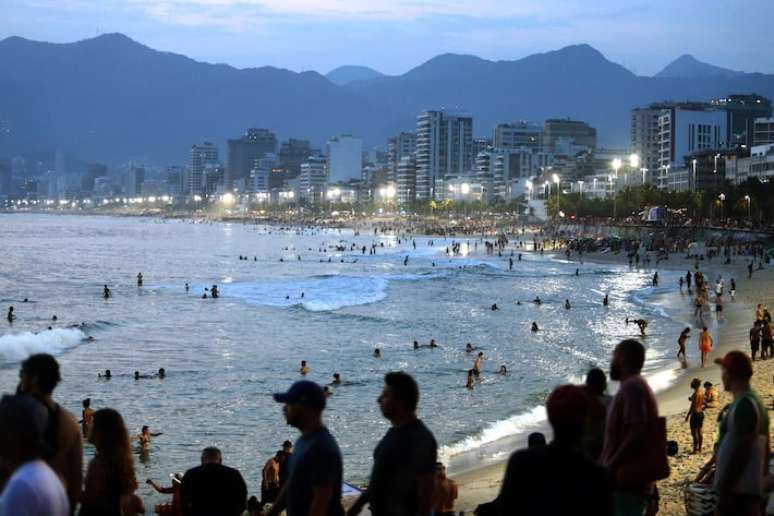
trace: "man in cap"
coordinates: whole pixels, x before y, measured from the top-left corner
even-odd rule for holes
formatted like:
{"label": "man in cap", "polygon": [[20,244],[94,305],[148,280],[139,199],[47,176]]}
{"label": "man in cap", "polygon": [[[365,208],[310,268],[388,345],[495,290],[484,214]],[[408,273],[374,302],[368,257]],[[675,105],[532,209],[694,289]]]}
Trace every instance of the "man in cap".
{"label": "man in cap", "polygon": [[309,381],[300,381],[293,384],[287,392],[274,394],[275,402],[284,403],[283,410],[287,423],[300,431],[301,435],[297,440],[289,464],[289,476],[267,516],[278,516],[282,510],[286,510],[288,516],[342,516],[341,493],[343,470],[341,454],[337,443],[323,423],[322,414],[326,406],[326,398],[322,388],[316,383]]}
{"label": "man in cap", "polygon": [[554,439],[549,445],[516,451],[509,459],[499,496],[491,503],[480,506],[479,514],[494,514],[498,515],[517,514],[546,516],[551,515],[579,514],[612,515],[612,493],[606,470],[583,454],[580,444],[583,437],[587,414],[591,401],[585,389],[580,386],[564,385],[556,388],[549,397],[546,403],[548,419],[553,429]]}
{"label": "man in cap", "polygon": [[760,515],[763,502],[763,477],[767,467],[769,452],[769,418],[767,409],[750,385],[750,379],[753,373],[752,363],[748,356],[740,351],[733,351],[714,361],[722,367],[722,381],[725,390],[732,393],[734,398],[720,424],[718,443],[715,454],[716,470],[714,485],[719,495],[718,515]]}
{"label": "man in cap", "polygon": [[35,515],[58,516],[67,516],[70,512],[70,505],[61,480],[43,459],[45,444],[43,437],[48,423],[48,416],[45,408],[32,398],[24,395],[4,396],[0,404],[0,457],[13,473],[0,496],[0,516],[31,516]]}

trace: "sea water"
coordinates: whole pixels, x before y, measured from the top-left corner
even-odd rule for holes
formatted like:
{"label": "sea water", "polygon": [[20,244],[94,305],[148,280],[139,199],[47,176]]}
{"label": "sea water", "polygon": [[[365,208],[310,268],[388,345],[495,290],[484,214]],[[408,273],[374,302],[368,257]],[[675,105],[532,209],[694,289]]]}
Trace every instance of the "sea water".
{"label": "sea water", "polygon": [[[656,386],[668,384],[674,376],[675,339],[682,326],[648,298],[676,286],[677,273],[660,271],[662,288],[650,287],[653,270],[567,261],[560,256],[539,256],[510,246],[502,257],[488,254],[475,238],[461,238],[461,256],[446,256],[453,239],[415,237],[416,247],[394,235],[353,234],[353,230],[284,230],[265,226],[156,219],[24,214],[0,216],[0,310],[14,305],[18,319],[12,326],[0,322],[0,386],[5,393],[15,390],[20,360],[32,353],[49,352],[59,357],[63,380],[54,397],[79,417],[82,399],[90,397],[94,408],[112,407],[120,411],[133,435],[144,425],[164,434],[154,439],[149,454],[137,455],[137,475],[144,498],[153,498],[144,480],[168,481],[168,474],[197,465],[202,447],[213,445],[222,449],[225,463],[241,470],[252,494],[259,491],[262,465],[286,439],[295,440],[296,430],[287,426],[272,393],[287,389],[297,379],[301,359],[312,367],[308,378],[326,385],[338,371],[344,383],[333,388],[324,417],[342,450],[347,481],[367,482],[373,448],[388,427],[377,406],[385,372],[403,370],[413,375],[421,387],[420,415],[439,441],[441,457],[457,471],[503,457],[521,443],[526,432],[545,426],[544,399],[556,384],[581,381],[591,366],[607,370],[611,351],[619,339],[639,336],[637,326],[624,324],[626,316],[648,319],[647,369]],[[468,341],[484,353],[483,372],[473,391],[463,387],[475,356],[464,351]],[[167,379],[133,379],[134,370],[149,376],[163,366]],[[201,299],[212,284],[220,286],[220,299]],[[106,301],[100,294],[107,283],[114,296]],[[97,376],[106,368],[114,375],[109,382]],[[137,273],[143,272],[145,286],[136,287]],[[360,250],[377,243],[375,256]],[[509,368],[506,376],[496,374],[502,364]],[[508,271],[508,259],[513,249],[514,268]],[[541,328],[536,334],[529,329],[534,320]],[[375,347],[381,348],[381,359],[371,356]],[[538,294],[544,303],[540,307],[531,302]],[[432,337],[440,347],[426,347]],[[606,292],[611,306],[601,305]],[[414,351],[413,340],[424,346]]]}

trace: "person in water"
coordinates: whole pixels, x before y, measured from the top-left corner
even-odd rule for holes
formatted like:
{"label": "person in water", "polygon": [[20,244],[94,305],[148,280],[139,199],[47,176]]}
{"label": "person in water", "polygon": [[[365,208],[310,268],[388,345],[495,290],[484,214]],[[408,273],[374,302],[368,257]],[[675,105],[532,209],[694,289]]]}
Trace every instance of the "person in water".
{"label": "person in water", "polygon": [[134,378],[135,380],[151,378],[147,375],[142,375],[138,372],[140,371],[135,371],[134,374]]}
{"label": "person in water", "polygon": [[501,365],[499,370],[499,374],[503,375],[507,375],[507,368],[505,364]]}
{"label": "person in water", "polygon": [[341,378],[339,373],[334,373],[333,376],[333,380],[331,383],[331,385],[339,385],[343,382],[341,382]]}
{"label": "person in water", "polygon": [[677,355],[678,360],[681,356],[683,360],[686,358],[685,346],[686,342],[690,336],[690,327],[686,327],[680,334],[677,341],[679,348]]}
{"label": "person in water", "polygon": [[110,290],[107,285],[104,285],[103,290],[103,298],[106,299],[110,298],[112,295]]}
{"label": "person in water", "polygon": [[189,292],[190,288],[189,282],[188,284],[186,281],[185,286],[185,291],[188,292]]}
{"label": "person in water", "polygon": [[474,387],[474,369],[469,369],[467,375],[467,379],[465,387],[469,389],[473,389]]}
{"label": "person in water", "polygon": [[82,413],[82,420],[80,421],[82,429],[82,435],[84,439],[88,439],[90,435],[94,417],[94,411],[91,407],[91,398],[85,398],[82,403],[83,408]]}
{"label": "person in water", "polygon": [[542,303],[542,302],[539,296],[536,296],[533,302],[537,305],[541,305]]}
{"label": "person in water", "polygon": [[217,299],[219,296],[219,290],[217,285],[213,285],[210,291],[211,295],[211,296],[213,299]]}
{"label": "person in water", "polygon": [[482,369],[483,352],[479,352],[473,366],[474,372],[474,373],[477,377],[480,376]]}
{"label": "person in water", "polygon": [[568,299],[566,299],[564,304],[564,308],[568,310],[571,309],[571,305]]}
{"label": "person in water", "polygon": [[436,339],[431,339],[430,342],[429,347],[432,348],[437,348],[438,346],[435,340]]}
{"label": "person in water", "polygon": [[305,360],[301,360],[301,366],[298,372],[302,375],[306,375],[310,372],[310,368]]}
{"label": "person in water", "polygon": [[375,348],[373,354],[373,355],[375,358],[379,358],[381,357],[381,353],[379,348]]}
{"label": "person in water", "polygon": [[496,303],[491,305],[491,310],[494,311],[498,310],[499,309]]}
{"label": "person in water", "polygon": [[603,306],[608,306],[609,304],[609,298],[607,293],[606,293],[603,299]]}
{"label": "person in water", "polygon": [[162,432],[154,433],[150,432],[148,425],[144,425],[141,429],[141,433],[136,436],[136,438],[140,444],[140,446],[143,451],[147,451],[150,447],[151,442],[151,438],[159,436],[164,434]]}
{"label": "person in water", "polygon": [[636,324],[639,328],[642,336],[644,337],[646,334],[646,329],[648,325],[647,321],[643,319],[629,319],[627,316],[626,320],[626,324],[632,323]]}
{"label": "person in water", "polygon": [[475,348],[471,343],[467,343],[466,346],[466,352],[469,353],[473,352],[475,349]]}
{"label": "person in water", "polygon": [[7,318],[8,322],[11,323],[16,319],[16,315],[12,312],[14,312],[14,308],[15,307],[11,306],[8,311]]}
{"label": "person in water", "polygon": [[418,341],[414,340],[413,343],[413,349],[416,350],[420,347],[419,346]]}
{"label": "person in water", "polygon": [[143,285],[143,276],[141,272],[139,272],[137,276],[137,285],[138,287],[142,287]]}
{"label": "person in water", "polygon": [[163,379],[166,377],[166,373],[165,368],[164,369],[163,367],[158,370],[157,376],[159,379]]}
{"label": "person in water", "polygon": [[531,327],[531,331],[534,332],[538,332],[539,330],[538,324],[537,323],[533,321]]}
{"label": "person in water", "polygon": [[106,369],[104,373],[105,374],[102,374],[98,373],[98,377],[101,378],[103,378],[107,380],[111,379],[112,375],[111,376],[111,371],[108,369]]}

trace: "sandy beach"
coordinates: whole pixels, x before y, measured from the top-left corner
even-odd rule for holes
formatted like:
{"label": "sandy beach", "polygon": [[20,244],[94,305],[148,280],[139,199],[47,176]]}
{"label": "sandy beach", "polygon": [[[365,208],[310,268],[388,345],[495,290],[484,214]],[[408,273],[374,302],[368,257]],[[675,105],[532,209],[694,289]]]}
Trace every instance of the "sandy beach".
{"label": "sandy beach", "polygon": [[[671,386],[657,394],[660,413],[667,417],[668,439],[678,441],[679,453],[669,460],[672,470],[669,478],[659,483],[661,499],[660,514],[684,515],[683,486],[694,479],[699,469],[711,456],[712,448],[717,438],[717,415],[721,408],[709,409],[705,412],[703,451],[699,454],[691,455],[691,433],[685,417],[691,392],[689,384],[693,378],[713,382],[721,395],[720,408],[731,401],[730,395],[722,391],[719,366],[712,364],[702,369],[697,362],[696,332],[694,331],[688,345],[688,366]],[[727,284],[731,277],[736,278],[737,288],[736,302],[725,301],[724,321],[716,328],[714,348],[710,356],[711,361],[734,348],[749,354],[748,331],[755,317],[754,308],[757,303],[771,306],[774,296],[774,269],[769,268],[755,272],[752,279],[747,280],[746,258],[737,258],[735,264],[725,266],[718,257],[713,264],[702,262],[701,269],[713,285],[718,274],[722,274]],[[505,461],[454,476],[459,485],[459,496],[456,509],[471,513],[481,502],[489,501],[497,496],[504,471]],[[766,404],[774,402],[774,360],[754,361],[753,386]],[[690,296],[684,296],[678,302],[674,318],[692,326],[697,325],[693,316]],[[659,264],[657,269],[693,270],[693,262],[685,259],[683,254],[673,254],[670,259]],[[594,254],[584,257],[588,261],[612,263],[626,263],[625,254],[609,255]],[[714,311],[704,317],[715,317]]]}

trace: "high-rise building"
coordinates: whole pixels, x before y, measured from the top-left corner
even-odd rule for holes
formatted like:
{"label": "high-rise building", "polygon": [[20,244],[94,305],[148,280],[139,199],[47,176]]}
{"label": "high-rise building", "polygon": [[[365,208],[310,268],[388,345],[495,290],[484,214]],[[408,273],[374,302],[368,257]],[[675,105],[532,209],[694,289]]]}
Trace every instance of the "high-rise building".
{"label": "high-rise building", "polygon": [[754,121],[754,134],[753,145],[757,146],[770,144],[774,143],[774,117],[770,117],[768,118],[759,118]]}
{"label": "high-rise building", "polygon": [[124,180],[124,193],[128,196],[137,196],[142,195],[142,187],[145,177],[145,167],[132,165],[128,169],[125,173]]}
{"label": "high-rise building", "polygon": [[270,178],[273,170],[277,169],[278,159],[276,155],[272,153],[269,153],[255,160],[254,167],[250,173],[249,190],[252,192],[268,192],[270,188]]}
{"label": "high-rise building", "polygon": [[95,179],[98,177],[107,176],[107,166],[100,163],[92,163],[87,166],[87,170],[85,174],[81,176],[81,192],[92,192],[94,189]]}
{"label": "high-rise building", "polygon": [[248,178],[256,159],[267,153],[277,153],[277,139],[275,134],[267,129],[250,128],[241,138],[228,140],[228,151],[226,173],[224,180],[226,189],[231,189],[237,181],[244,181]]}
{"label": "high-rise building", "polygon": [[417,118],[416,141],[416,199],[423,200],[440,198],[444,180],[465,175],[472,170],[474,158],[472,140],[472,117],[466,114],[444,111],[429,110],[421,112]]}
{"label": "high-rise building", "polygon": [[363,155],[362,144],[362,140],[349,135],[342,135],[333,138],[327,142],[328,170],[329,182],[334,183],[360,179],[362,174]]}
{"label": "high-rise building", "polygon": [[694,105],[678,104],[661,110],[659,117],[659,136],[658,140],[659,154],[659,160],[658,167],[659,171],[682,166],[685,156],[706,149],[720,149],[728,147],[728,129],[726,112],[702,104]]}
{"label": "high-rise building", "polygon": [[192,145],[190,152],[190,163],[187,176],[186,193],[192,195],[202,195],[204,188],[203,176],[205,166],[209,164],[218,164],[218,149],[215,144],[208,142],[202,142],[204,143]]}
{"label": "high-rise building", "polygon": [[491,203],[494,199],[496,193],[494,171],[494,161],[495,152],[482,151],[476,154],[475,167],[475,173],[472,179],[482,186],[482,199],[486,204]]}
{"label": "high-rise building", "polygon": [[631,153],[637,154],[640,158],[641,166],[651,171],[656,171],[659,167],[660,163],[659,140],[659,117],[663,109],[668,109],[672,105],[667,103],[662,103],[658,104],[652,104],[645,108],[636,108],[631,111]]}
{"label": "high-rise building", "polygon": [[574,146],[587,148],[592,154],[596,148],[597,138],[596,129],[592,127],[586,122],[567,119],[550,119],[545,121],[544,132],[544,147],[549,152],[556,153],[557,144],[561,141]]}
{"label": "high-rise building", "polygon": [[416,163],[412,155],[406,155],[401,158],[397,166],[396,178],[397,188],[397,200],[399,204],[405,204],[412,203],[416,198]]}
{"label": "high-rise building", "polygon": [[312,149],[309,140],[289,138],[289,140],[282,142],[279,153],[279,167],[286,169],[287,178],[296,178],[300,173],[300,166],[310,156],[315,154]]}
{"label": "high-rise building", "polygon": [[185,172],[183,168],[178,166],[168,166],[166,169],[166,189],[169,194],[173,196],[178,196],[182,194],[184,190],[184,184]]}
{"label": "high-rise building", "polygon": [[411,132],[402,132],[395,136],[388,138],[387,147],[387,181],[397,181],[397,171],[399,163],[404,157],[413,155],[416,149],[416,135]]}
{"label": "high-rise building", "polygon": [[748,95],[729,95],[724,98],[716,99],[711,101],[712,106],[726,111],[727,117],[728,136],[727,141],[729,147],[740,145],[754,146],[754,126],[756,118],[764,118],[772,116],[772,105],[771,100],[756,94]]}
{"label": "high-rise building", "polygon": [[540,125],[522,121],[521,122],[505,123],[498,124],[494,130],[494,137],[493,141],[495,149],[510,149],[527,148],[535,152],[541,152],[543,148],[544,129]]}
{"label": "high-rise building", "polygon": [[225,169],[220,163],[207,163],[204,167],[202,177],[202,193],[205,195],[214,195],[219,191],[220,187],[224,185]]}
{"label": "high-rise building", "polygon": [[313,204],[317,204],[322,200],[326,185],[328,181],[327,162],[327,158],[320,156],[310,156],[300,167],[301,171],[298,180],[299,197]]}

